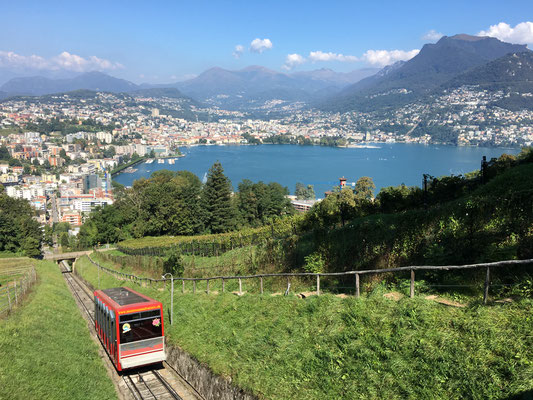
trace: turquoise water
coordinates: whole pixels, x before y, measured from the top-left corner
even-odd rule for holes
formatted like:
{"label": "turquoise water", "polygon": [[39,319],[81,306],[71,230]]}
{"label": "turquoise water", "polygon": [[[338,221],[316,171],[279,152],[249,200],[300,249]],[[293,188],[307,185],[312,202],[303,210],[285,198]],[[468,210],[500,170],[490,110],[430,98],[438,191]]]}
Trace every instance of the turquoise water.
{"label": "turquoise water", "polygon": [[201,146],[180,148],[185,157],[177,159],[173,165],[166,160],[164,164],[155,163],[149,164],[144,163],[136,166],[137,171],[133,173],[123,173],[114,178],[117,182],[130,187],[135,179],[150,176],[152,172],[162,169],[191,171],[202,179],[212,164],[217,160],[221,162],[226,174],[231,180],[235,189],[240,181],[247,178],[253,181],[276,182],[288,187],[292,194],[297,182],[314,185],[317,197],[323,197],[323,193],[338,183],[338,179],[343,176],[347,178],[348,183],[354,182],[361,176],[371,176],[377,188],[376,195],[381,187],[394,186],[404,183],[410,186],[420,186],[424,172],[436,176],[464,173],[479,169],[482,156],[497,157],[504,153],[517,154],[520,149],[445,146],[440,145],[400,144],[379,143],[373,148],[339,148],[312,146],[284,145],[235,146]]}

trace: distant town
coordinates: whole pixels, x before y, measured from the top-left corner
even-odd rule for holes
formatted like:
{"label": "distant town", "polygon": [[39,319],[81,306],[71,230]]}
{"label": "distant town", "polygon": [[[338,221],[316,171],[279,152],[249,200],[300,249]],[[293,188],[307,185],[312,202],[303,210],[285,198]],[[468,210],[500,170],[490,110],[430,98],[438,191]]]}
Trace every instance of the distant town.
{"label": "distant town", "polygon": [[182,98],[134,96],[99,92],[86,95],[75,93],[10,99],[0,103],[0,145],[9,152],[0,157],[0,180],[9,196],[27,199],[40,213],[40,223],[47,224],[66,222],[74,229],[81,225],[85,216],[96,207],[114,203],[112,175],[143,161],[154,162],[156,158],[169,157],[169,164],[180,155],[179,146],[204,145],[283,143],[355,147],[375,142],[432,143],[452,143],[458,145],[504,146],[530,146],[533,141],[533,111],[512,111],[487,105],[504,96],[503,92],[487,92],[475,87],[464,86],[445,93],[428,103],[413,103],[396,109],[392,112],[362,112],[330,113],[303,108],[279,114],[278,118],[252,117],[241,111],[228,111],[213,106],[205,108],[189,104]]}

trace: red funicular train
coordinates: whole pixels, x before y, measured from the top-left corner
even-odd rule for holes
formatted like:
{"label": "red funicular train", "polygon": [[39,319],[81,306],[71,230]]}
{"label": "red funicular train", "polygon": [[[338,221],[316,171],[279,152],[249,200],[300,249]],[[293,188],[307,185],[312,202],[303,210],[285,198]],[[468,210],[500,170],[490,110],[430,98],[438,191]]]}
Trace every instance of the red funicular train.
{"label": "red funicular train", "polygon": [[161,303],[126,287],[119,287],[103,290],[94,291],[95,309],[95,328],[111,359],[119,371],[127,369],[161,362],[166,360],[164,342],[163,309]]}

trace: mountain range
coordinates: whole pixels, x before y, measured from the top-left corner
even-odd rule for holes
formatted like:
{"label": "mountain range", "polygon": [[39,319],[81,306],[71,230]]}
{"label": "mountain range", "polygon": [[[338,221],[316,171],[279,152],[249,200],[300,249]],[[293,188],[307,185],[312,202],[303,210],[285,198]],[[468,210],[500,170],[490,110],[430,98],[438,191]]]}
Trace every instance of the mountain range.
{"label": "mountain range", "polygon": [[510,44],[491,37],[482,37],[461,34],[449,37],[444,36],[436,44],[426,44],[417,55],[408,61],[395,64],[384,69],[378,73],[349,86],[319,105],[320,108],[338,111],[356,109],[368,110],[377,107],[384,107],[407,103],[427,94],[456,77],[508,54],[531,52],[526,45]]}
{"label": "mountain range", "polygon": [[[373,68],[361,69],[346,73],[335,72],[329,69],[288,73],[277,72],[260,66],[250,66],[240,70],[229,70],[217,67],[209,69],[196,77],[185,81],[166,84],[137,84],[98,72],[91,72],[70,78],[58,79],[40,76],[23,78],[18,76],[0,86],[0,98],[16,95],[40,95],[84,89],[117,93],[127,93],[139,95],[193,99],[202,103],[228,109],[248,110],[268,110],[272,105],[282,107],[287,105],[310,106],[325,110],[339,112],[351,110],[367,111],[397,107],[458,86],[473,85],[494,90],[502,89],[520,91],[525,88],[531,91],[533,76],[533,53],[524,45],[510,44],[491,37],[483,37],[460,34],[450,37],[444,36],[437,43],[424,45],[418,54],[408,61],[399,61],[380,70]],[[529,97],[526,102],[521,95],[515,105],[529,104]]]}
{"label": "mountain range", "polygon": [[216,67],[208,70],[196,77],[187,81],[165,84],[144,84],[138,85],[126,80],[113,77],[100,72],[88,72],[72,78],[64,79],[55,79],[39,76],[25,78],[21,77],[12,78],[0,87],[0,91],[4,92],[3,97],[10,95],[31,95],[35,96],[84,89],[117,93],[130,93],[142,90],[167,88],[180,90],[185,95],[203,102],[226,106],[245,107],[247,103],[262,102],[280,98],[290,101],[305,101],[317,96],[321,97],[338,91],[350,84],[376,73],[379,69],[367,68],[346,73],[341,73],[326,69],[288,74],[278,72],[259,66],[251,66],[240,70],[232,71]]}

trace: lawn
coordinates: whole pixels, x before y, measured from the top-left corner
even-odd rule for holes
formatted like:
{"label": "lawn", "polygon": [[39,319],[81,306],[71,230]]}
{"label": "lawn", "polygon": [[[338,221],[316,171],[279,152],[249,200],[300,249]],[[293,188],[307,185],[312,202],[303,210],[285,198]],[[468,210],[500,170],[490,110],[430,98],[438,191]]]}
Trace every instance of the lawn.
{"label": "lawn", "polygon": [[[516,395],[533,393],[533,300],[524,299],[508,304],[491,303],[483,307],[478,298],[473,298],[466,308],[450,307],[427,300],[422,295],[395,301],[383,297],[383,287],[378,285],[374,290],[358,299],[352,297],[340,298],[332,295],[314,296],[302,300],[294,296],[276,297],[251,294],[240,297],[233,295],[182,294],[177,290],[174,307],[174,326],[166,325],[168,340],[176,344],[221,375],[230,376],[235,384],[267,399],[366,399],[373,398],[396,399],[506,399]],[[121,282],[105,273],[100,273],[100,288],[128,285],[159,299],[169,308],[169,291]],[[98,281],[96,268],[86,258],[79,261],[77,271],[96,287]]]}
{"label": "lawn", "polygon": [[37,263],[38,283],[34,286],[22,307],[8,317],[0,321],[0,399],[117,399],[114,387],[98,354],[98,345],[91,339],[86,321],[82,317],[56,263],[42,261]]}

